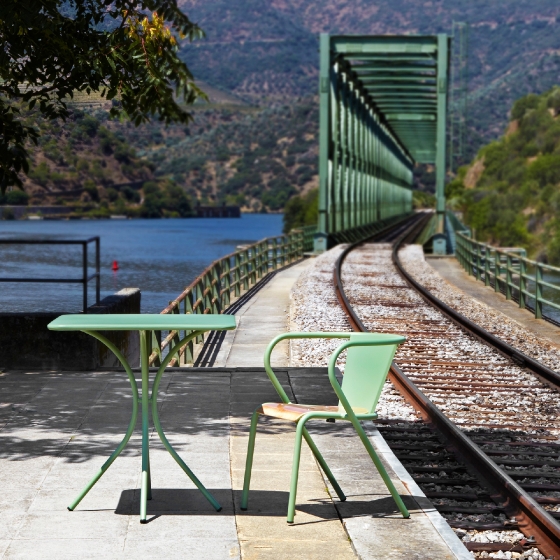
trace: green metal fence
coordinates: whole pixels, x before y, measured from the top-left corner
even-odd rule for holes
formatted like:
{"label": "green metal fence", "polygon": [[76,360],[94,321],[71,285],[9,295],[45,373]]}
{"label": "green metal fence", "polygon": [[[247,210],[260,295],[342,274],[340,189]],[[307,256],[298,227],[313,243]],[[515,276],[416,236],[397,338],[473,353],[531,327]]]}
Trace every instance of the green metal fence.
{"label": "green metal fence", "polygon": [[[270,273],[302,259],[305,251],[312,251],[315,226],[294,230],[287,235],[266,238],[254,244],[245,246],[213,262],[174,300],[162,311],[163,314],[196,313],[194,314],[223,313],[235,299],[266,277]],[[182,338],[178,331],[171,331],[161,340],[160,333],[156,333],[157,338],[153,342],[154,350],[150,357],[150,365],[159,365],[161,353],[166,347]],[[171,362],[170,365],[185,365],[193,362],[194,343],[190,343],[179,353],[179,357]],[[200,338],[196,343],[203,342]]]}
{"label": "green metal fence", "polygon": [[498,249],[487,244],[475,241],[463,232],[456,232],[457,247],[456,256],[463,268],[478,280],[483,281],[486,286],[493,286],[495,291],[505,293],[506,299],[518,301],[520,308],[533,309],[536,319],[543,318],[543,308],[547,306],[555,310],[560,310],[560,268],[547,265],[527,258],[525,248],[504,248]]}
{"label": "green metal fence", "polygon": [[[307,226],[293,231],[286,235],[266,238],[254,244],[245,246],[213,262],[174,300],[161,312],[165,314],[194,313],[202,314],[226,312],[228,308],[238,297],[263,280],[271,273],[298,261],[304,258],[304,254],[313,250],[313,237],[316,231],[316,226]],[[346,232],[341,232],[337,242],[352,242],[370,237],[408,218],[409,214],[393,217]],[[159,365],[167,347],[174,344],[182,337],[180,332],[172,331],[168,333],[155,332],[152,344],[153,351],[150,356],[150,365]],[[200,337],[180,351],[178,358],[171,361],[170,366],[193,364],[194,358],[194,345],[204,341]]]}

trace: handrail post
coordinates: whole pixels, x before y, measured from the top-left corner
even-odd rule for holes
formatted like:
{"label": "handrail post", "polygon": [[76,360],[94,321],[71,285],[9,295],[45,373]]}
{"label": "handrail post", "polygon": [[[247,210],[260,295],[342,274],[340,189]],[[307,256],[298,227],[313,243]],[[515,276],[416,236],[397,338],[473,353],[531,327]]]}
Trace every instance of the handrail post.
{"label": "handrail post", "polygon": [[[185,314],[193,314],[193,297],[196,301],[196,292],[194,288],[185,298]],[[194,344],[192,340],[186,344],[185,349],[185,364],[192,364],[194,360]],[[187,333],[190,334],[191,330]]]}
{"label": "handrail post", "polygon": [[472,241],[473,240],[469,240],[468,247],[468,272],[469,276],[474,276],[474,248],[473,250],[474,245]]}
{"label": "handrail post", "polygon": [[231,299],[231,275],[230,271],[231,267],[231,259],[229,256],[225,261],[224,284],[225,306],[229,306]]}
{"label": "handrail post", "polygon": [[267,275],[269,271],[269,244],[268,240],[264,240],[261,246],[261,268],[263,277]]}
{"label": "handrail post", "polygon": [[475,276],[477,281],[481,280],[480,268],[481,270],[481,255],[480,244],[477,243],[476,246],[475,268]]}
{"label": "handrail post", "polygon": [[257,282],[256,263],[256,249],[257,248],[253,247],[249,249],[250,261],[250,268],[251,280],[250,284],[253,285]]}
{"label": "handrail post", "polygon": [[240,297],[240,257],[239,253],[235,253],[234,262],[234,291],[235,297]]}
{"label": "handrail post", "polygon": [[256,261],[257,277],[258,279],[262,278],[263,274],[263,253],[264,253],[263,249],[263,245],[264,244],[260,243],[256,246],[257,255],[256,256]]}
{"label": "handrail post", "polygon": [[506,300],[512,300],[512,258],[510,254],[506,254],[506,285],[505,290]]}
{"label": "handrail post", "polygon": [[519,293],[519,306],[522,310],[526,308],[526,271],[527,273],[526,265],[526,261],[521,258],[519,262],[520,262],[520,270]]}
{"label": "handrail post", "polygon": [[212,290],[214,303],[213,305],[214,313],[221,313],[221,307],[222,309],[221,300],[221,269],[220,262],[217,262],[213,270],[213,286]]}
{"label": "handrail post", "polygon": [[490,286],[490,249],[488,245],[485,245],[484,248],[485,253],[484,264],[484,276],[485,286]]}
{"label": "handrail post", "polygon": [[541,263],[536,262],[535,279],[535,319],[542,319],[542,285],[541,283],[543,279],[542,267]]}
{"label": "handrail post", "polygon": [[276,270],[277,268],[277,240],[275,237],[272,241],[272,270]]}
{"label": "handrail post", "polygon": [[96,304],[98,305],[100,302],[100,239],[98,235],[95,239],[96,261]]}
{"label": "handrail post", "polygon": [[495,278],[494,291],[499,293],[500,289],[501,273],[502,273],[501,268],[501,257],[500,253],[496,250],[494,250],[495,268]]}
{"label": "handrail post", "polygon": [[82,242],[82,273],[83,295],[83,313],[87,313],[88,304],[87,303],[87,295],[88,288],[87,271],[88,259],[87,242]]}

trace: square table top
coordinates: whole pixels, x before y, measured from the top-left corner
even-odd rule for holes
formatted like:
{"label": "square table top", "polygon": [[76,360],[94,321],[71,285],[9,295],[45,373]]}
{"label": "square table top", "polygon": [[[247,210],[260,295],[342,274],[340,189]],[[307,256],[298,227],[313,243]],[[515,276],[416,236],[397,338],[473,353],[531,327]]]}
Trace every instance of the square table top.
{"label": "square table top", "polygon": [[67,314],[58,317],[48,325],[48,329],[59,331],[103,330],[107,331],[122,330],[200,330],[206,331],[215,330],[231,330],[236,328],[235,316],[218,314],[79,314]]}

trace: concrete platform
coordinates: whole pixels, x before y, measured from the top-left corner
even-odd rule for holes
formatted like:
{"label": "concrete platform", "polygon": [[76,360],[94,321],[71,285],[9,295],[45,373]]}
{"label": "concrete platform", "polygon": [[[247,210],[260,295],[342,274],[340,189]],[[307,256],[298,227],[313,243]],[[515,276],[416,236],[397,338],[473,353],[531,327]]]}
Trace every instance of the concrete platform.
{"label": "concrete platform", "polygon": [[[257,440],[253,481],[248,512],[239,509],[250,413],[260,403],[276,397],[262,368],[175,369],[163,375],[161,395],[161,420],[172,444],[224,507],[217,514],[164,449],[154,431],[151,437],[153,500],[148,503],[149,524],[139,524],[140,432],[73,513],[65,509],[119,442],[127,423],[132,402],[125,374],[106,371],[83,373],[8,372],[0,375],[0,392],[2,396],[0,442],[0,513],[0,557],[5,558],[128,558],[267,559],[321,558],[424,559],[450,559],[462,556],[453,553],[417,503],[386,460],[386,465],[412,513],[411,520],[403,520],[355,434],[342,424],[317,423],[310,429],[349,498],[342,505],[328,489],[308,448],[303,453],[295,524],[285,523],[293,441],[293,425],[264,419]],[[320,403],[333,401],[325,370],[319,368],[283,369],[278,375],[293,400]]]}
{"label": "concrete platform", "polygon": [[525,309],[520,309],[517,303],[512,300],[507,300],[503,294],[495,292],[493,287],[485,286],[483,282],[477,281],[474,277],[467,274],[454,257],[443,258],[443,257],[432,258],[428,256],[425,261],[431,266],[447,281],[472,297],[499,311],[540,336],[547,339],[550,343],[560,349],[560,328],[544,320],[535,318],[533,313]]}
{"label": "concrete platform", "polygon": [[[119,443],[130,416],[131,397],[126,374],[112,371],[80,372],[5,372],[0,375],[0,546],[1,558],[103,558],[290,559],[390,559],[441,560],[472,557],[421,493],[370,423],[366,429],[413,516],[404,521],[355,433],[343,424],[309,423],[310,430],[349,499],[341,504],[327,485],[310,451],[304,444],[295,524],[285,523],[293,443],[293,425],[264,418],[258,435],[249,508],[245,513],[239,509],[250,415],[260,403],[277,399],[261,363],[265,346],[272,337],[288,329],[289,289],[307,263],[303,262],[273,277],[239,313],[239,328],[220,350],[217,361],[227,368],[173,368],[163,376],[160,393],[161,421],[171,443],[224,507],[217,514],[167,453],[153,430],[151,436],[152,500],[148,502],[149,524],[139,524],[140,448],[139,426],[129,445],[73,513],[65,508]],[[294,402],[332,404],[336,403],[324,368],[289,368],[287,345],[274,356],[281,381]]]}

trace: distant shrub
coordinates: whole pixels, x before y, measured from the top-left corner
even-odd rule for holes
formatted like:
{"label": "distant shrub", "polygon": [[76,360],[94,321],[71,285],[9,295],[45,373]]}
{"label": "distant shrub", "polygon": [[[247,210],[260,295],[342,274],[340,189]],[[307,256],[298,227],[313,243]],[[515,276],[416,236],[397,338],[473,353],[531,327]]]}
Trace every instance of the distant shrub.
{"label": "distant shrub", "polygon": [[291,198],[286,204],[284,208],[283,225],[283,232],[286,233],[295,228],[310,225],[316,225],[318,217],[318,189],[313,189],[303,196],[298,195]]}
{"label": "distant shrub", "polygon": [[537,108],[539,104],[540,99],[538,95],[534,94],[530,94],[517,100],[514,104],[511,111],[511,119],[514,120],[522,118],[528,110]]}
{"label": "distant shrub", "polygon": [[[431,208],[435,208],[436,204],[436,198],[433,194],[418,190],[413,190],[413,209]],[[451,183],[446,186],[446,197],[448,196],[447,192],[447,188]],[[462,185],[462,181],[460,184]]]}
{"label": "distant shrub", "polygon": [[82,119],[78,121],[79,128],[86,134],[90,137],[95,137],[100,126],[100,122],[96,118],[89,115],[85,115]]}
{"label": "distant shrub", "polygon": [[2,220],[6,220],[7,221],[16,219],[13,211],[11,208],[4,208],[2,214]]}
{"label": "distant shrub", "polygon": [[21,190],[12,190],[6,193],[5,200],[7,205],[20,205],[27,206],[30,198],[28,194]]}
{"label": "distant shrub", "polygon": [[86,180],[83,184],[83,188],[85,192],[89,195],[92,201],[98,202],[99,200],[99,192],[97,187],[95,183],[91,180]]}
{"label": "distant shrub", "polygon": [[119,192],[115,189],[110,187],[106,189],[106,193],[108,198],[110,202],[115,202],[118,198],[119,200]]}
{"label": "distant shrub", "polygon": [[130,202],[138,203],[140,200],[140,196],[139,192],[135,190],[128,186],[124,186],[121,190],[122,195]]}
{"label": "distant shrub", "polygon": [[50,178],[50,171],[48,166],[44,160],[35,167],[29,172],[29,177],[34,180],[39,184],[45,187]]}
{"label": "distant shrub", "polygon": [[144,195],[155,194],[159,193],[160,190],[156,182],[150,181],[143,183],[142,189],[144,193]]}
{"label": "distant shrub", "polygon": [[546,154],[537,158],[528,168],[528,178],[537,181],[542,186],[549,184],[556,184],[560,183],[560,154]]}
{"label": "distant shrub", "polygon": [[77,171],[81,171],[85,172],[89,171],[90,166],[88,161],[84,159],[79,159],[76,165],[76,167]]}

